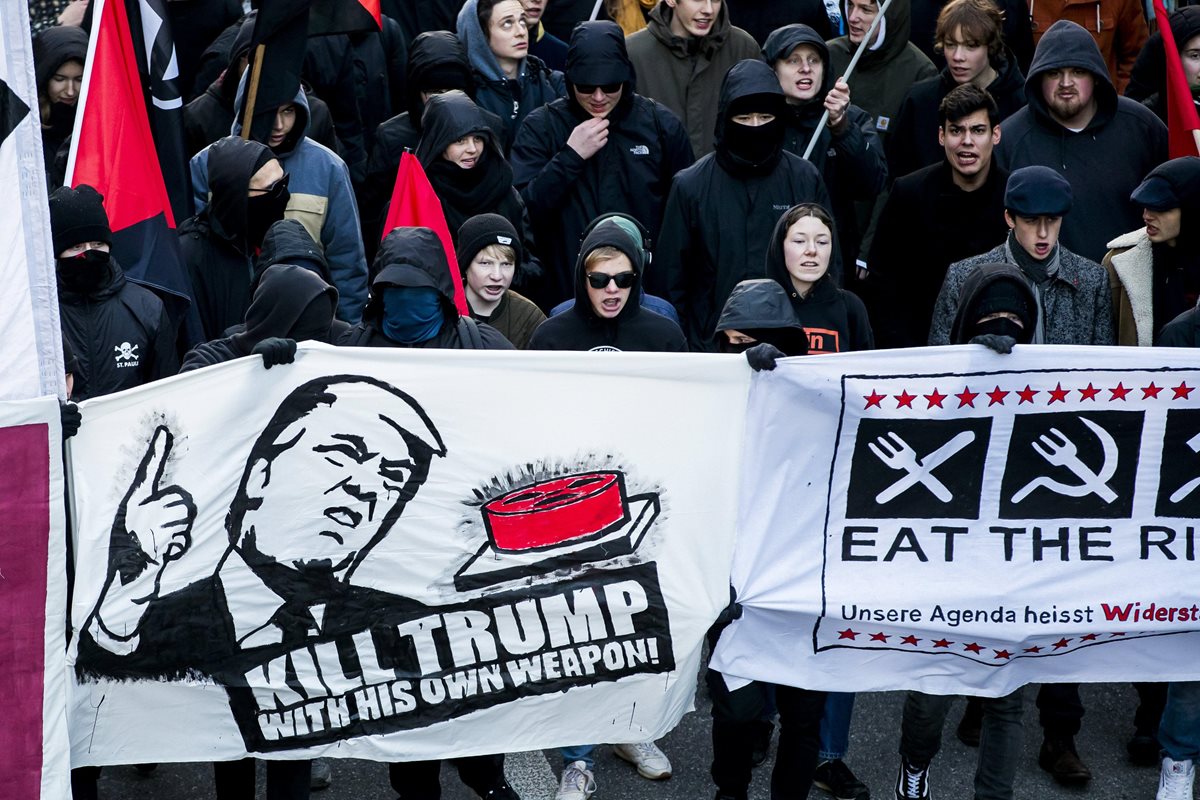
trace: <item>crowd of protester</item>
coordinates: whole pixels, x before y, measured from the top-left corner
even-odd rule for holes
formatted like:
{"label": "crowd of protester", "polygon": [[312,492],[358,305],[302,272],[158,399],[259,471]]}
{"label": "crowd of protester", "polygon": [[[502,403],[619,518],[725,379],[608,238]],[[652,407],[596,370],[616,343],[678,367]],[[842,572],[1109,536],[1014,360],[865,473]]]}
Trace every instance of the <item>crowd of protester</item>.
{"label": "crowd of protester", "polygon": [[[188,342],[160,296],[123,274],[102,197],[89,186],[62,186],[88,49],[89,0],[29,0],[70,398],[80,401],[254,353],[269,367],[292,361],[298,340],[371,347],[743,353],[754,369],[772,369],[777,357],[972,342],[1006,354],[1016,344],[1198,346],[1200,338],[1200,157],[1169,159],[1164,42],[1137,0],[891,0],[710,0],[384,0],[381,31],[310,38],[294,100],[270,110],[276,122],[261,140],[240,136],[256,2],[175,0],[164,4],[173,24],[195,214],[177,229],[203,342]],[[732,691],[710,670],[714,782],[718,800],[745,799],[753,767],[765,761],[777,713],[780,727],[771,798],[804,798],[812,784],[842,800],[862,800],[871,794],[846,763],[854,695],[754,683]],[[1134,763],[1161,767],[1157,800],[1189,800],[1200,750],[1200,683],[1138,683],[1140,702],[1127,748]],[[1022,692],[969,702],[956,735],[979,750],[975,798],[1011,799],[1022,734]],[[1039,688],[1040,766],[1064,785],[1085,785],[1093,773],[1074,743],[1085,711],[1076,684],[1045,684]],[[951,698],[910,692],[905,702],[897,783],[874,791],[904,800],[930,798],[929,773]],[[415,152],[442,206],[457,251],[454,265],[430,228],[383,228],[402,155]],[[330,782],[322,761],[270,762],[268,798],[301,798]],[[1200,10],[1179,2],[1168,18],[1193,98],[1200,98]],[[498,755],[454,760],[463,782],[486,800],[515,798]],[[585,800],[596,791],[591,745],[565,746],[558,800]],[[391,783],[401,800],[438,798],[439,762],[391,764]],[[670,759],[652,742],[614,746],[649,781],[670,777]],[[216,797],[253,796],[254,765],[250,760],[217,766]],[[74,797],[97,797],[96,768],[73,772]],[[712,645],[737,611],[733,603],[709,634]],[[470,314],[455,308],[455,280],[461,281]]]}

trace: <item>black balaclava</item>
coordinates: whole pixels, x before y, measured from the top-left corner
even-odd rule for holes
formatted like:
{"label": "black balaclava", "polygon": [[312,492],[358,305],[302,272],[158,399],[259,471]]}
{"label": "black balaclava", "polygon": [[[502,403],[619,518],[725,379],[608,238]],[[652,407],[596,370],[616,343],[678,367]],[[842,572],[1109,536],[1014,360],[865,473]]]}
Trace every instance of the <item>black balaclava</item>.
{"label": "black balaclava", "polygon": [[96,241],[112,246],[112,235],[102,196],[91,186],[82,184],[75,188],[62,186],[50,194],[49,202],[53,246],[56,257],[56,272],[60,286],[69,291],[85,295],[97,290],[106,280],[110,271],[110,255],[106,250],[88,249],[74,256],[64,258],[58,257],[64,251],[79,244]]}
{"label": "black balaclava", "polygon": [[[285,173],[268,191],[248,196],[246,204],[246,244],[252,249],[259,248],[268,229],[276,222],[282,219],[290,198],[288,183],[289,176]],[[261,154],[253,169],[252,175],[276,157],[268,149]]]}
{"label": "black balaclava", "polygon": [[[1020,344],[1029,344],[1034,334],[1032,327],[1027,327],[1024,322],[1031,319],[1032,310],[1029,306],[1028,291],[1011,280],[1000,279],[988,284],[981,292],[977,299],[974,314],[977,320],[966,328],[968,340],[980,334],[995,334],[1013,337]],[[1016,321],[1005,317],[996,317],[983,322],[983,318],[1001,312],[1017,315],[1023,322]]]}
{"label": "black balaclava", "polygon": [[758,175],[770,173],[778,163],[782,151],[785,129],[781,116],[784,108],[775,109],[776,117],[770,122],[755,127],[734,122],[733,117],[742,114],[763,111],[768,108],[776,108],[771,95],[756,95],[737,99],[732,103],[724,127],[724,135],[718,149],[720,158],[731,164],[736,172]]}

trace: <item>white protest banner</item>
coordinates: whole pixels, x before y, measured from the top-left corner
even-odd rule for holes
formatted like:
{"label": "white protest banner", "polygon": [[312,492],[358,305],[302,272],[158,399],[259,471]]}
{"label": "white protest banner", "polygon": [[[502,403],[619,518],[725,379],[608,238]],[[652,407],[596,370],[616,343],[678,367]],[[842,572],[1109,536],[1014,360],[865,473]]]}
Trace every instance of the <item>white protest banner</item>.
{"label": "white protest banner", "polygon": [[1030,681],[1194,680],[1200,676],[1200,571],[1197,560],[1196,519],[1200,514],[1200,355],[1183,349],[1024,347],[1005,357],[976,346],[798,359],[755,377],[749,402],[738,543],[731,579],[746,610],[722,636],[711,665],[728,676],[820,689],[850,691],[903,689],[998,696]]}
{"label": "white protest banner", "polygon": [[744,360],[710,356],[363,350],[304,345],[294,364],[266,370],[255,356],[84,403],[84,424],[70,443],[77,563],[70,713],[74,765],[315,755],[396,760],[454,756],[659,737],[691,707],[704,632],[727,601],[738,464],[749,372]]}
{"label": "white protest banner", "polygon": [[0,316],[0,400],[16,400],[63,393],[63,367],[54,266],[55,254],[51,252],[49,213],[42,153],[41,124],[31,45],[27,2],[0,3],[0,183],[6,194],[0,219],[0,286],[4,286],[4,300]]}
{"label": "white protest banner", "polygon": [[64,664],[66,603],[65,510],[58,402],[52,396],[36,400],[0,403],[0,648],[0,697],[4,698],[4,720],[0,727],[0,797],[56,800],[70,795],[68,774],[70,765],[66,713],[66,679]]}

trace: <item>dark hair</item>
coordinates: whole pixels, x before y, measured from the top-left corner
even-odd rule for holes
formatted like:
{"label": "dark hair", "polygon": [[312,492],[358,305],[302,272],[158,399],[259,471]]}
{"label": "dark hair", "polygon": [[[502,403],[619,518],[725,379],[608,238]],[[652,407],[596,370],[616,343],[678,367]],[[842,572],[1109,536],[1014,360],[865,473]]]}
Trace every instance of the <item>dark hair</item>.
{"label": "dark hair", "polygon": [[989,92],[972,84],[964,84],[954,88],[944,97],[939,106],[939,126],[944,128],[947,122],[957,122],[980,110],[986,110],[990,127],[994,127],[1001,122],[1000,113],[996,102]]}
{"label": "dark hair", "polygon": [[786,237],[786,231],[799,220],[806,217],[812,217],[820,221],[828,227],[832,234],[836,229],[834,221],[831,214],[822,206],[816,203],[801,203],[790,208],[784,215],[782,233]]}
{"label": "dark hair", "polygon": [[937,18],[934,49],[939,53],[943,52],[945,42],[953,35],[956,28],[960,28],[963,36],[967,42],[974,42],[987,47],[990,60],[999,57],[1004,53],[1003,33],[1003,14],[992,0],[952,0],[940,12]]}
{"label": "dark hair", "polygon": [[479,24],[486,38],[489,32],[489,27],[494,7],[505,0],[479,0],[476,11]]}

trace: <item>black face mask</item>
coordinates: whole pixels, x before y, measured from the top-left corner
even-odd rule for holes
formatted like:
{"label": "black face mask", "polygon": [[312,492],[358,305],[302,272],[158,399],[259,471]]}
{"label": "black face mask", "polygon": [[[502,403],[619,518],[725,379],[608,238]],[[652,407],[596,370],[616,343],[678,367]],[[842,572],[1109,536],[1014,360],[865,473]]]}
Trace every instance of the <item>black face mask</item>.
{"label": "black face mask", "polygon": [[329,297],[323,294],[311,301],[301,313],[291,327],[287,336],[298,341],[314,340],[321,341],[328,337],[330,328],[333,318],[333,308]]}
{"label": "black face mask", "polygon": [[762,125],[754,126],[739,124],[730,119],[726,124],[720,148],[742,169],[753,172],[768,171],[778,162],[782,149],[785,130],[782,120],[777,117],[772,121]]}
{"label": "black face mask", "polygon": [[718,346],[719,352],[729,354],[741,354],[750,348],[755,346],[759,342],[753,341],[742,343],[734,343],[730,342],[727,336],[722,335],[719,341]]}
{"label": "black face mask", "polygon": [[49,118],[45,130],[55,138],[64,138],[72,133],[76,116],[77,108],[75,104],[52,102],[49,106]]}
{"label": "black face mask", "polygon": [[267,231],[272,224],[282,219],[290,198],[290,193],[288,189],[289,176],[286,174],[269,188],[266,192],[248,197],[246,207],[246,243],[252,248],[259,248]]}
{"label": "black face mask", "polygon": [[57,259],[56,264],[58,279],[63,289],[80,294],[89,294],[98,288],[104,281],[109,271],[110,253],[102,250],[91,249],[71,257]]}
{"label": "black face mask", "polygon": [[974,335],[992,334],[1011,337],[1019,343],[1029,343],[1030,338],[1020,323],[1005,317],[998,317],[986,321],[977,323],[974,327]]}

